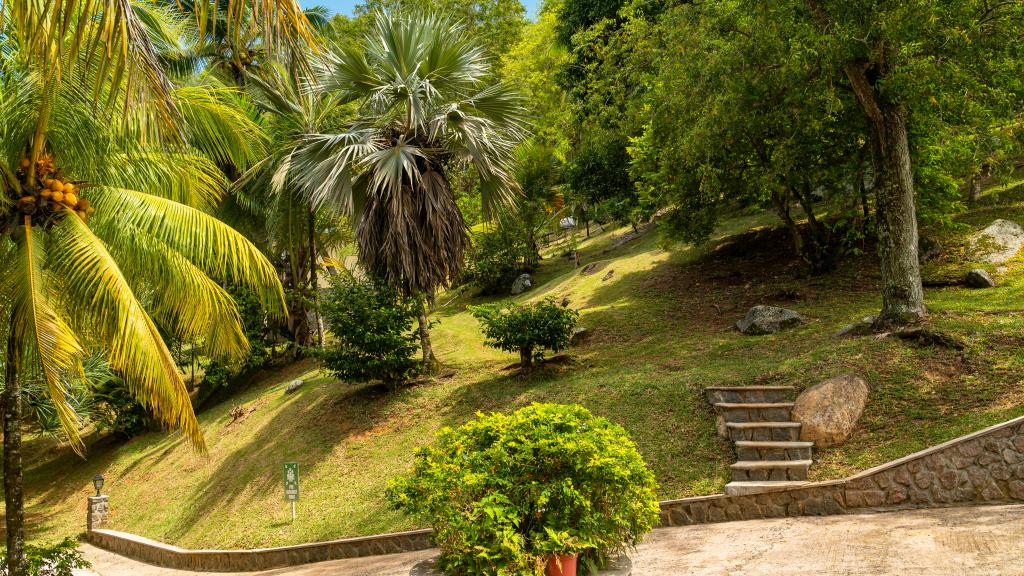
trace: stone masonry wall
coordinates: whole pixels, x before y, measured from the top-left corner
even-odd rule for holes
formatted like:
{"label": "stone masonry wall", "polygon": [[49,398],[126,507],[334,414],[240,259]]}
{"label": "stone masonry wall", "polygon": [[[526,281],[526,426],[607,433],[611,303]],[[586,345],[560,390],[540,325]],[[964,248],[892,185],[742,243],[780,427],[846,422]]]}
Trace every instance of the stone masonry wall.
{"label": "stone masonry wall", "polygon": [[107,530],[94,530],[87,533],[87,539],[92,544],[123,556],[163,567],[184,570],[211,572],[229,572],[260,571],[323,561],[407,552],[427,549],[433,546],[430,538],[431,530],[422,530],[266,549],[244,550],[191,550],[179,548],[131,534]]}
{"label": "stone masonry wall", "polygon": [[792,489],[755,495],[729,496],[721,495],[662,502],[662,524],[667,527],[713,522],[812,515],[826,515],[976,503],[1001,503],[1024,500],[1024,416],[957,439],[869,470],[843,480],[815,483]]}
{"label": "stone masonry wall", "polygon": [[[728,521],[801,516],[815,516],[977,503],[1001,503],[1024,500],[1024,416],[874,468],[846,479],[808,484],[798,488],[754,495],[716,495],[661,502],[662,526],[677,526]],[[430,530],[424,530],[259,550],[186,550],[133,535],[107,530],[92,530],[86,536],[91,543],[125,556],[160,566],[185,570],[218,572],[266,570],[288,566],[330,560],[422,550],[431,547]]]}

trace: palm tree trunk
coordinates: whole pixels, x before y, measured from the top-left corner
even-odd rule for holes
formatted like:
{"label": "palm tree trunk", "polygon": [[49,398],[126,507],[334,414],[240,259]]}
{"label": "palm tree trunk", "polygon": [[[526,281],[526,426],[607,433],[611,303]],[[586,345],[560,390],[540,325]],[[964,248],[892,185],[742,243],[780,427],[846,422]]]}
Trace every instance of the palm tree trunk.
{"label": "palm tree trunk", "polygon": [[420,341],[422,352],[422,370],[424,374],[431,374],[435,372],[439,363],[434,354],[431,341],[429,327],[429,319],[428,314],[430,302],[434,298],[431,296],[423,298],[418,320]]}
{"label": "palm tree trunk", "polygon": [[322,349],[324,345],[324,336],[323,323],[320,311],[318,278],[317,267],[317,257],[315,229],[316,224],[315,217],[315,210],[311,209],[309,216],[309,233],[308,237],[309,251],[309,282],[313,307],[316,337],[317,345]]}
{"label": "palm tree trunk", "polygon": [[18,379],[18,350],[12,316],[6,356],[3,402],[3,445],[4,451],[3,458],[7,559],[7,576],[28,576],[25,554],[23,482],[21,447],[21,428],[22,406],[20,383]]}

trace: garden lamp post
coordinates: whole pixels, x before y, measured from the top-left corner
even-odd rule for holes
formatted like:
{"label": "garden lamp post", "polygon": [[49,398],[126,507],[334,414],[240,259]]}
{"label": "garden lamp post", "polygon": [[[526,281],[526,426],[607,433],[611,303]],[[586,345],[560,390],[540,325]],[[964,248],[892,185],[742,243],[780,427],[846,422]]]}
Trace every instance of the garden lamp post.
{"label": "garden lamp post", "polygon": [[101,491],[104,484],[105,480],[104,476],[100,474],[96,474],[93,479],[93,485],[96,491],[96,495],[98,498],[101,494]]}

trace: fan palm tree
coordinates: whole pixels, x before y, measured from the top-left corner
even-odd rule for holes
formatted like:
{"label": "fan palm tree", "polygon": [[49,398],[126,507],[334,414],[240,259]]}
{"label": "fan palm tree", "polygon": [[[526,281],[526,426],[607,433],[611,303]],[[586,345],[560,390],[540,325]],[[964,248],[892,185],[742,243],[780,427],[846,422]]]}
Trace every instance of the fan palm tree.
{"label": "fan palm tree", "polygon": [[[367,271],[408,293],[431,297],[436,289],[447,286],[462,273],[469,235],[450,185],[452,171],[468,164],[478,173],[485,214],[498,202],[508,201],[517,189],[511,168],[515,145],[525,137],[525,111],[520,97],[509,87],[496,81],[483,50],[469,36],[462,25],[434,15],[395,16],[382,12],[360,44],[342,47],[315,62],[317,90],[358,105],[357,118],[338,133],[303,135],[278,169],[277,183],[294,183],[316,206],[328,206],[353,218],[360,259]],[[424,309],[420,322],[425,366],[431,365],[432,357]]]}
{"label": "fan palm tree", "polygon": [[[85,448],[66,392],[68,383],[83,374],[82,361],[91,351],[102,349],[111,368],[124,378],[130,391],[164,424],[181,430],[197,449],[204,450],[203,438],[179,372],[157,329],[203,341],[210,355],[231,359],[243,356],[248,348],[235,305],[217,281],[245,286],[255,291],[270,310],[284,315],[283,296],[272,266],[249,241],[209,215],[227,186],[216,161],[245,165],[260,155],[260,133],[222,89],[201,83],[175,86],[161,67],[160,49],[179,45],[188,25],[149,3],[133,0],[23,0],[0,3],[0,329],[3,382],[4,481],[8,576],[26,576],[21,442],[22,380],[42,380],[67,437],[78,452]],[[305,36],[305,21],[293,0],[252,0],[248,4],[281,39]]]}

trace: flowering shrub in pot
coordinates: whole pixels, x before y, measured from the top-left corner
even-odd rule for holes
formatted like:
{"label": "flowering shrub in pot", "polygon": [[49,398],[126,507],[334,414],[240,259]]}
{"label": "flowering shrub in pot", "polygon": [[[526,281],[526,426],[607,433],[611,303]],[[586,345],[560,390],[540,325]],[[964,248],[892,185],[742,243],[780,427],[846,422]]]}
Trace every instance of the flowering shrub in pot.
{"label": "flowering shrub in pot", "polygon": [[543,576],[552,557],[578,556],[582,574],[592,573],[607,558],[637,544],[659,519],[655,479],[623,428],[595,415],[578,405],[534,404],[510,414],[482,414],[459,428],[442,430],[433,444],[418,451],[411,474],[392,481],[387,492],[393,506],[431,522],[441,554],[440,567],[451,576]]}

